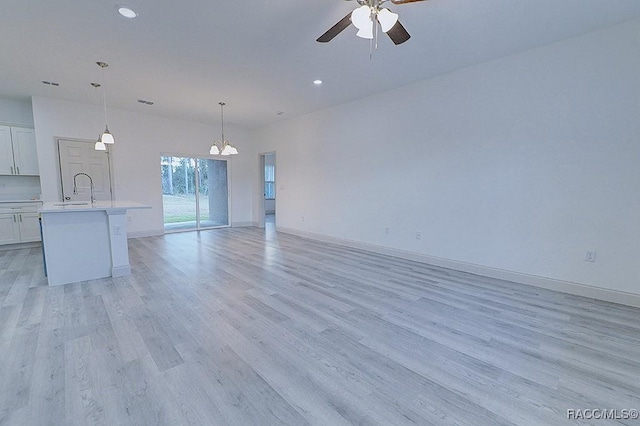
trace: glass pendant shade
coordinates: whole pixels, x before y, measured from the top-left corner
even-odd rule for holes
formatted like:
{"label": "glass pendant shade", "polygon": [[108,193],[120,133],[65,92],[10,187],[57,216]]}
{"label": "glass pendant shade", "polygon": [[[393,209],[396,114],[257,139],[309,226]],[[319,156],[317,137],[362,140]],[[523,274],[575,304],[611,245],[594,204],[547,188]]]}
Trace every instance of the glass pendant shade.
{"label": "glass pendant shade", "polygon": [[220,154],[221,155],[233,155],[238,153],[237,149],[228,143],[228,141],[224,141],[223,144],[223,148]]}
{"label": "glass pendant shade", "polygon": [[94,149],[97,151],[106,151],[106,145],[100,140],[98,140],[95,144]]}
{"label": "glass pendant shade", "polygon": [[373,23],[370,27],[366,27],[362,29],[361,29],[355,34],[359,37],[367,39],[373,39]]}
{"label": "glass pendant shade", "polygon": [[372,39],[373,37],[373,22],[371,18],[372,13],[370,6],[364,5],[352,11],[351,20],[354,26],[359,30],[356,35],[361,38]]}
{"label": "glass pendant shade", "polygon": [[361,29],[366,26],[371,24],[371,9],[368,5],[363,5],[352,12],[351,16],[351,20],[353,24],[356,28]]}
{"label": "glass pendant shade", "polygon": [[99,140],[104,144],[114,144],[114,140],[113,136],[109,131],[107,127]]}
{"label": "glass pendant shade", "polygon": [[215,143],[211,146],[209,154],[210,153],[212,155],[219,155],[220,153],[220,151],[216,144]]}
{"label": "glass pendant shade", "polygon": [[378,12],[377,16],[378,22],[379,20],[381,26],[381,30],[386,33],[395,25],[398,20],[398,14],[392,12],[388,9],[384,8]]}

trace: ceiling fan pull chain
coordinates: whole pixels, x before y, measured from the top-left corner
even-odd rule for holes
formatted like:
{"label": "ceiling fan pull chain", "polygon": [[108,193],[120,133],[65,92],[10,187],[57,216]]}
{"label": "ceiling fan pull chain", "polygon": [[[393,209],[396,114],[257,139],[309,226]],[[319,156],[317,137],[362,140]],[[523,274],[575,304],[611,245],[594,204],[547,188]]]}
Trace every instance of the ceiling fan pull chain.
{"label": "ceiling fan pull chain", "polygon": [[375,20],[373,20],[374,30],[375,50],[377,50],[378,46],[378,41],[379,25],[378,16],[379,15],[375,14]]}

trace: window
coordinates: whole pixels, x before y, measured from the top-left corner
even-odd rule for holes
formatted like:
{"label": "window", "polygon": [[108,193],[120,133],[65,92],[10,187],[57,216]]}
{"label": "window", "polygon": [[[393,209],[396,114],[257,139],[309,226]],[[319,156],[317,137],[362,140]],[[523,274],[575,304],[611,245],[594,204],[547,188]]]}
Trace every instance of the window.
{"label": "window", "polygon": [[266,165],[265,168],[265,190],[264,188],[265,199],[275,199],[275,165]]}

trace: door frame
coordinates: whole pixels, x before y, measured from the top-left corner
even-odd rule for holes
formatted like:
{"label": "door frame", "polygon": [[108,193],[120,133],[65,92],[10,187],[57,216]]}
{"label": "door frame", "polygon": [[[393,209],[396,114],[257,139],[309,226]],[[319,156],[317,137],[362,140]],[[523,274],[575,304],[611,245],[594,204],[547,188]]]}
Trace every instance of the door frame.
{"label": "door frame", "polygon": [[[62,169],[61,171],[62,164],[60,156],[60,141],[81,142],[95,145],[96,140],[83,139],[63,137],[56,137],[56,144],[57,154],[56,158],[57,162],[57,169],[59,180],[59,192],[60,200],[64,202],[64,186],[62,176]],[[116,192],[112,154],[114,147],[113,145],[106,145],[107,148],[105,152],[107,156],[109,175],[109,180],[111,200],[116,200]]]}
{"label": "door frame", "polygon": [[[263,152],[258,154],[259,176],[258,183],[259,181],[259,187],[257,192],[259,200],[258,201],[258,226],[261,228],[265,228],[265,177],[266,155],[274,154],[276,157],[276,164],[277,162],[277,155],[275,150],[271,151]],[[277,217],[277,208],[278,204],[276,200],[276,219]],[[277,174],[277,164],[276,166],[276,176]],[[278,192],[276,187],[276,194]],[[276,182],[277,185],[277,179]]]}

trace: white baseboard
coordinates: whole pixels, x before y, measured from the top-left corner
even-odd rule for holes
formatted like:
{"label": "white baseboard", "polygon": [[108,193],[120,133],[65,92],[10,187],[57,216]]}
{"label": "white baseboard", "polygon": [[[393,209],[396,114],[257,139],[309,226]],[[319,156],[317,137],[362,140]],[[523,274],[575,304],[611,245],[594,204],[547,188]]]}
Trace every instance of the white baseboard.
{"label": "white baseboard", "polygon": [[129,232],[127,233],[127,237],[128,239],[135,238],[147,237],[163,235],[164,233],[164,229],[161,229],[157,230],[151,230],[143,231]]}
{"label": "white baseboard", "polygon": [[258,227],[259,225],[259,223],[250,221],[245,221],[247,222],[233,222],[231,226],[232,227],[234,228],[239,227]]}
{"label": "white baseboard", "polygon": [[41,247],[42,243],[39,241],[35,242],[32,242],[20,243],[1,245],[0,246],[0,251],[12,250],[21,249],[32,248],[37,247]]}
{"label": "white baseboard", "polygon": [[495,268],[448,259],[366,243],[295,229],[282,227],[277,227],[277,231],[315,240],[344,246],[390,256],[474,274],[482,276],[504,280],[584,297],[636,307],[640,307],[640,294],[629,293],[561,280]]}
{"label": "white baseboard", "polygon": [[122,266],[112,267],[111,274],[112,277],[117,277],[126,276],[131,274],[131,266],[129,265],[120,265]]}
{"label": "white baseboard", "polygon": [[[127,237],[128,239],[135,238],[147,237],[165,235],[165,229],[158,229],[156,230],[148,230],[144,231],[128,232]],[[256,222],[252,222],[248,221],[246,222],[233,222],[231,227],[256,227],[260,225]],[[173,232],[187,232],[194,231],[191,229],[186,229],[184,230],[177,230]]]}

